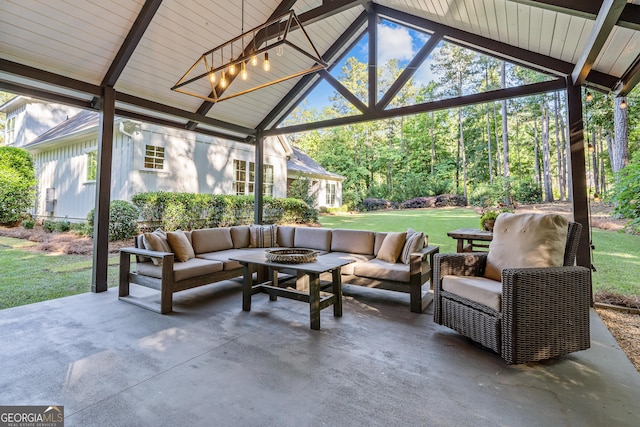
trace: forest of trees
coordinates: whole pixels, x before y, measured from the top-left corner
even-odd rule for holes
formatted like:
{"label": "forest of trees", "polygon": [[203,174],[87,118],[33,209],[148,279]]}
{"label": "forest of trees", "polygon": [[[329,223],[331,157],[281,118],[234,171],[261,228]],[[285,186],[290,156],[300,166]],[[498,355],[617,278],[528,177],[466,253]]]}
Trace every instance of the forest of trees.
{"label": "forest of trees", "polygon": [[[426,113],[400,118],[369,122],[290,135],[291,142],[305,151],[327,169],[346,177],[343,187],[344,202],[351,208],[358,207],[365,198],[371,197],[402,201],[415,197],[452,193],[466,196],[470,204],[479,205],[513,201],[523,203],[570,199],[570,167],[567,163],[567,123],[564,91],[545,94]],[[387,108],[407,105],[542,81],[551,77],[449,44],[445,43],[434,52],[430,66],[436,80],[424,86],[410,79]],[[592,199],[610,197],[615,174],[630,161],[630,152],[640,151],[640,116],[635,108],[620,109],[620,99],[585,88],[583,100],[589,194]],[[336,91],[330,98],[330,105],[320,111],[304,103],[293,112],[284,125],[295,124],[361,113]],[[367,105],[368,65],[351,56],[335,77]],[[403,70],[397,60],[391,60],[378,69],[378,100]],[[640,105],[637,87],[625,100],[629,107]]]}

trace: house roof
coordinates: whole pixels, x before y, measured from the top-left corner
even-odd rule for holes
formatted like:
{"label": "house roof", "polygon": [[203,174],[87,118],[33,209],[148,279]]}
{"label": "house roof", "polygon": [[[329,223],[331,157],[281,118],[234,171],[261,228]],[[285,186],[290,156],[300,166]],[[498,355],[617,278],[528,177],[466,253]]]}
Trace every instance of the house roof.
{"label": "house roof", "polygon": [[40,135],[28,143],[24,148],[31,149],[49,142],[56,141],[62,138],[67,138],[89,131],[95,130],[99,125],[99,121],[100,115],[96,111],[84,110]]}
{"label": "house roof", "polygon": [[297,173],[314,177],[319,177],[330,178],[338,180],[344,180],[345,177],[335,173],[330,172],[323,168],[320,164],[315,161],[299,148],[292,146],[292,153],[287,163],[287,167],[288,171],[298,172]]}
{"label": "house roof", "polygon": [[[205,133],[222,132],[241,141],[260,130],[265,134],[287,133],[277,127],[286,116],[326,74],[318,73],[296,78],[235,98],[214,104],[170,89],[201,54],[239,34],[242,28],[252,28],[293,8],[322,58],[331,66],[361,37],[375,34],[375,23],[382,18],[418,29],[429,35],[462,45],[561,77],[556,83],[543,87],[553,91],[560,84],[583,84],[624,95],[640,81],[640,0],[611,0],[604,2],[565,0],[331,0],[261,0],[244,2],[183,0],[119,0],[104,2],[70,0],[65,2],[0,2],[0,35],[3,45],[0,55],[0,88],[7,91],[97,109],[105,89],[115,89],[116,114],[142,120],[152,120]],[[356,103],[363,113],[358,117],[313,125],[317,127],[451,107],[445,102],[390,112],[377,101],[370,83],[369,103]],[[311,67],[313,61],[287,47],[286,55],[271,61],[273,72],[293,71],[296,61]],[[226,90],[242,90],[245,83],[235,78]],[[292,41],[300,41],[304,35],[294,26],[291,33]],[[371,70],[376,67],[375,48],[370,49]]]}

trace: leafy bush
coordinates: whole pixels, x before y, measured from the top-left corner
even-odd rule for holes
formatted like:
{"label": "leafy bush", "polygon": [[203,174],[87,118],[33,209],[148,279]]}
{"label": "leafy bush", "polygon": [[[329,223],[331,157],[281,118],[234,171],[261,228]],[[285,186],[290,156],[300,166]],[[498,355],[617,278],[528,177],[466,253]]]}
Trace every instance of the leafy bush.
{"label": "leafy bush", "polygon": [[[253,196],[218,195],[185,193],[155,192],[148,192],[135,194],[131,200],[139,208],[143,222],[153,226],[160,226],[167,230],[181,229],[186,230],[207,227],[220,227],[252,224],[254,219],[254,203]],[[294,198],[280,198],[264,197],[263,216],[265,223],[306,223],[317,222],[318,210],[309,207],[304,201]]]}
{"label": "leafy bush", "polygon": [[542,200],[542,193],[541,189],[535,181],[531,179],[527,179],[522,181],[512,183],[511,194],[512,192],[512,201],[517,202],[521,204],[531,204],[540,203]]}
{"label": "leafy bush", "polygon": [[633,155],[629,164],[619,172],[613,191],[612,199],[615,204],[615,212],[624,218],[630,219],[629,228],[636,233],[640,233],[640,150]]}
{"label": "leafy bush", "polygon": [[60,232],[66,232],[70,231],[71,227],[71,223],[65,218],[64,220],[56,221],[54,225],[55,227],[55,231]]}
{"label": "leafy bush", "polygon": [[37,183],[32,159],[29,153],[23,149],[12,147],[0,147],[0,224],[11,225],[16,225],[30,206],[32,206],[35,200],[35,188]]}
{"label": "leafy bush", "polygon": [[28,218],[22,221],[22,226],[26,229],[33,229],[35,225],[35,220],[31,218]]}
{"label": "leafy bush", "polygon": [[44,220],[42,226],[44,231],[48,233],[51,233],[56,230],[56,222],[52,220]]}
{"label": "leafy bush", "polygon": [[[109,241],[115,241],[122,240],[133,237],[138,233],[138,225],[137,221],[139,216],[139,210],[130,203],[122,200],[115,200],[110,202],[109,217]],[[94,226],[95,216],[95,209],[92,209],[87,216],[87,222],[92,231]]]}
{"label": "leafy bush", "polygon": [[305,177],[299,178],[293,180],[290,185],[287,192],[287,197],[292,198],[296,198],[304,201],[307,205],[312,207],[316,205],[316,200],[311,191],[311,180]]}

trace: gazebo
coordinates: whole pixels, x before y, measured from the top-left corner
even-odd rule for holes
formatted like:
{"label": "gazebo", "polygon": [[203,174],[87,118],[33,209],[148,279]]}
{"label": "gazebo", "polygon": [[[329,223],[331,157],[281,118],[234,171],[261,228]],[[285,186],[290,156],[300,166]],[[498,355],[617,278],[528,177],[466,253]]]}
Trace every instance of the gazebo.
{"label": "gazebo", "polygon": [[[0,86],[2,90],[101,111],[101,128],[96,203],[97,216],[92,291],[107,291],[108,226],[113,122],[116,115],[231,139],[255,145],[257,171],[262,169],[263,137],[437,110],[558,90],[566,90],[574,218],[584,225],[577,260],[578,265],[590,267],[589,234],[581,95],[582,86],[624,96],[640,81],[640,1],[612,0],[597,2],[550,0],[421,1],[417,0],[265,0],[246,2],[179,0],[155,0],[92,2],[76,0],[71,2],[5,1],[0,5],[0,36],[3,46],[0,56]],[[389,103],[441,39],[555,76],[549,81],[398,108],[388,108]],[[377,100],[377,21],[382,18],[418,29],[430,38],[384,96]],[[360,111],[358,115],[295,126],[281,127],[282,121],[323,78]],[[363,103],[336,80],[325,68],[337,62],[365,35],[369,38],[368,103]],[[291,53],[271,62],[274,73],[280,72],[285,78],[258,82],[258,91],[243,80],[245,67],[257,53],[267,61],[270,50],[283,46]],[[262,193],[256,190],[255,222],[262,222]],[[189,83],[195,86],[188,95],[179,92]],[[262,189],[262,176],[257,173],[255,189]],[[243,71],[231,73],[230,66],[236,66]]]}

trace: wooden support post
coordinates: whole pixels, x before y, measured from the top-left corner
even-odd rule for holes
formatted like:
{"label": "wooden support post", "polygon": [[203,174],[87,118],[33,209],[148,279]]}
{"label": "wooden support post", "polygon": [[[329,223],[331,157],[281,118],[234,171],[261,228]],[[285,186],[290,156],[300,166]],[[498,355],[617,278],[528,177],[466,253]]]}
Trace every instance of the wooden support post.
{"label": "wooden support post", "polygon": [[109,213],[111,181],[112,155],[115,113],[115,90],[110,87],[103,87],[102,102],[102,110],[100,116],[99,128],[100,134],[98,148],[98,167],[96,183],[96,196],[94,224],[93,260],[92,281],[91,292],[102,292],[107,291],[108,248],[109,238],[108,234],[109,224]]}
{"label": "wooden support post", "polygon": [[255,145],[255,166],[254,174],[255,178],[254,189],[254,224],[262,224],[263,220],[263,190],[264,178],[263,174],[264,164],[264,136],[262,130],[258,130],[256,134]]}
{"label": "wooden support post", "polygon": [[567,98],[569,139],[571,184],[574,220],[583,225],[578,248],[576,260],[577,265],[591,269],[590,236],[590,229],[588,209],[588,201],[585,160],[583,115],[581,95],[581,87],[572,85],[570,76],[567,76]]}

